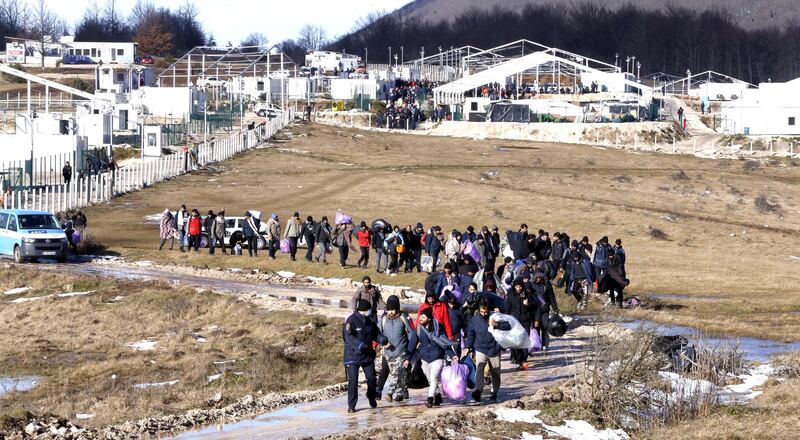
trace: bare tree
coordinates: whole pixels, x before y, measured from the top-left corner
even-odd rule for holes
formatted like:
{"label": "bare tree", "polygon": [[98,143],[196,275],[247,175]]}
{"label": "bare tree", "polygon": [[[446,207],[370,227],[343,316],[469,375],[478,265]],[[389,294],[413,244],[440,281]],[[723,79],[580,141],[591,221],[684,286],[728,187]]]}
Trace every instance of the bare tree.
{"label": "bare tree", "polygon": [[24,0],[0,0],[0,31],[3,35],[17,37],[21,36],[28,28],[30,17],[30,12]]}
{"label": "bare tree", "polygon": [[298,38],[296,42],[306,50],[318,50],[323,46],[324,46],[327,40],[327,35],[325,29],[320,26],[307,24],[300,30]]}
{"label": "bare tree", "polygon": [[149,0],[137,0],[129,15],[128,22],[129,26],[135,31],[146,21],[148,17],[156,13],[156,6]]}
{"label": "bare tree", "polygon": [[33,50],[41,56],[41,66],[44,67],[45,61],[45,57],[49,52],[54,43],[56,43],[64,30],[65,22],[62,20],[47,7],[45,0],[38,0],[32,10],[30,31],[34,44]]}
{"label": "bare tree", "polygon": [[259,32],[255,32],[249,34],[245,39],[240,42],[240,46],[246,47],[247,46],[257,46],[261,50],[265,50],[269,40],[265,34]]}

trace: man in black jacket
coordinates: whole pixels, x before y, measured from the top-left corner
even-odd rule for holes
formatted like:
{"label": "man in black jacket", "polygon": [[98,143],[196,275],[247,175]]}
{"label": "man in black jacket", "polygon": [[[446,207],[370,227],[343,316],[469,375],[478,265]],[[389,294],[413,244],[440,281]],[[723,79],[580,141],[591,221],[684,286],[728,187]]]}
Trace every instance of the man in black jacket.
{"label": "man in black jacket", "polygon": [[367,397],[372,408],[377,408],[376,393],[375,359],[377,353],[373,348],[373,341],[383,346],[389,342],[380,332],[376,324],[370,316],[371,307],[370,303],[364,300],[359,300],[355,311],[347,319],[343,328],[344,356],[344,365],[346,369],[348,385],[348,413],[355,413],[355,409],[358,399],[358,377],[359,369],[363,370],[367,383]]}
{"label": "man in black jacket", "polygon": [[498,322],[489,319],[490,311],[492,307],[488,299],[484,298],[479,302],[478,311],[468,323],[465,344],[466,351],[463,356],[467,356],[470,351],[474,351],[477,370],[475,391],[471,394],[474,400],[480,403],[484,382],[484,377],[482,373],[488,364],[490,369],[491,381],[491,389],[490,400],[496,400],[501,384],[501,369],[500,356],[503,349],[496,341],[489,331],[490,327],[505,331],[512,329],[508,322]]}
{"label": "man in black jacket", "polygon": [[[524,279],[519,277],[512,282],[512,290],[506,299],[506,313],[516,318],[525,329],[527,335],[530,333],[530,329],[536,315],[537,303],[529,298]],[[528,349],[511,349],[511,361],[517,365],[517,370],[528,370]]]}
{"label": "man in black jacket", "polygon": [[305,259],[310,262],[312,261],[314,248],[315,248],[316,240],[315,236],[316,228],[316,222],[314,221],[312,216],[308,216],[305,223],[303,224],[302,231],[303,236],[306,242],[307,248]]}

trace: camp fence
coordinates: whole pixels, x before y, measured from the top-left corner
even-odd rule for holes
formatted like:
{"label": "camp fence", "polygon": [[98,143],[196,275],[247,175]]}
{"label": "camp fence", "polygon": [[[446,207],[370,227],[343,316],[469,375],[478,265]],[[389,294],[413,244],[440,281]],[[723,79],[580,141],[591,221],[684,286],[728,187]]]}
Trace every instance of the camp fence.
{"label": "camp fence", "polygon": [[189,172],[209,164],[226,160],[237,154],[250,149],[272,137],[280,130],[288,125],[294,116],[294,111],[290,109],[280,116],[254,126],[250,129],[241,130],[222,140],[217,140],[192,148],[185,148],[177,153],[139,160],[115,170],[96,173],[88,172],[75,177],[67,184],[60,180],[60,166],[68,160],[74,163],[81,159],[77,154],[62,155],[40,158],[33,163],[42,165],[33,165],[49,170],[51,166],[59,172],[53,183],[30,186],[25,189],[19,189],[26,173],[24,164],[0,164],[0,168],[7,170],[3,176],[5,188],[18,188],[2,195],[3,208],[40,210],[55,213],[107,201],[116,196],[135,191]]}

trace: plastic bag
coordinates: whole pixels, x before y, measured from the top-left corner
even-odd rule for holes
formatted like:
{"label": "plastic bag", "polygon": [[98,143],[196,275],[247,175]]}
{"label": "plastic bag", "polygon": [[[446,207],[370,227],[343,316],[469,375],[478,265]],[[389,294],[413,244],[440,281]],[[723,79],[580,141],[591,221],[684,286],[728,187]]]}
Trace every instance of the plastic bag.
{"label": "plastic bag", "polygon": [[508,322],[511,326],[511,330],[499,330],[490,326],[489,331],[500,346],[506,349],[529,349],[531,345],[531,340],[529,334],[516,318],[512,316],[496,312],[491,314],[489,320],[500,322]]}
{"label": "plastic bag", "polygon": [[542,343],[541,338],[537,329],[531,328],[530,332],[531,346],[528,351],[531,353],[542,350]]}
{"label": "plastic bag", "polygon": [[351,224],[352,222],[352,217],[347,215],[341,211],[337,211],[335,215],[335,224]]}
{"label": "plastic bag", "polygon": [[467,241],[464,247],[463,256],[470,256],[476,263],[481,260],[480,255],[477,249],[471,241]]}
{"label": "plastic bag", "polygon": [[280,251],[283,253],[290,253],[291,249],[291,247],[289,239],[284,239],[280,241]]}
{"label": "plastic bag", "polygon": [[464,295],[461,290],[459,286],[451,284],[444,287],[443,288],[439,298],[440,301],[447,301],[446,293],[449,292],[455,299],[457,307],[461,307],[464,303]]}
{"label": "plastic bag", "polygon": [[474,389],[476,386],[476,374],[477,368],[472,358],[467,356],[461,359],[459,363],[467,367],[466,385],[468,389]]}
{"label": "plastic bag", "polygon": [[427,388],[429,385],[427,378],[424,374],[422,367],[421,360],[417,360],[416,362],[412,364],[411,370],[407,384],[408,389],[420,389]]}
{"label": "plastic bag", "polygon": [[454,363],[443,369],[441,374],[442,390],[451,400],[463,400],[466,394],[468,367],[460,363]]}
{"label": "plastic bag", "polygon": [[82,236],[80,230],[76,229],[75,229],[72,236],[72,243],[77,245],[81,240]]}
{"label": "plastic bag", "polygon": [[[437,269],[433,266],[433,257],[428,255],[424,256],[422,256],[420,260],[420,264],[423,271],[428,272],[433,272]],[[437,265],[438,267],[438,263],[437,261]]]}

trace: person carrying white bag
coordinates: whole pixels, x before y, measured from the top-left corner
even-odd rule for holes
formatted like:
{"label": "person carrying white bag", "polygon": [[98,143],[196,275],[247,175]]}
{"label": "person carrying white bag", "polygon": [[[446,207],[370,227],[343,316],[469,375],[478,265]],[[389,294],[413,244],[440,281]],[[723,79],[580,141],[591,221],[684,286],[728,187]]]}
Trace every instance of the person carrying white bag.
{"label": "person carrying white bag", "polygon": [[484,377],[483,373],[488,363],[491,379],[491,389],[490,400],[496,401],[501,383],[501,370],[500,355],[503,349],[494,335],[509,331],[514,327],[509,321],[502,321],[495,318],[499,316],[508,316],[495,313],[490,317],[491,304],[488,299],[482,298],[479,303],[478,311],[469,322],[466,336],[464,357],[468,356],[470,352],[474,352],[477,369],[475,390],[471,396],[476,402],[480,402],[484,384]]}

